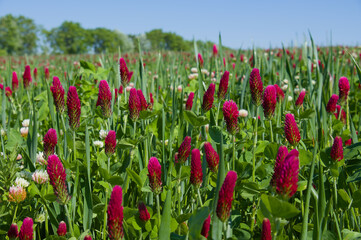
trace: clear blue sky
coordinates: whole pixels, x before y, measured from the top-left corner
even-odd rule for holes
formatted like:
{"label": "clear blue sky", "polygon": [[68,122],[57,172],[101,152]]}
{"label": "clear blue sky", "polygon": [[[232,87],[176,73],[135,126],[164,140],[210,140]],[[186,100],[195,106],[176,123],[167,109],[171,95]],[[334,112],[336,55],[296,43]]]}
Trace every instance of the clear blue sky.
{"label": "clear blue sky", "polygon": [[310,30],[317,44],[329,44],[331,30],[333,44],[353,45],[361,44],[361,0],[282,0],[278,1],[266,0],[259,1],[201,0],[166,1],[156,0],[130,0],[126,1],[116,0],[90,0],[86,1],[80,0],[0,0],[0,17],[7,14],[22,15],[34,19],[36,23],[42,25],[47,29],[59,26],[63,21],[68,20],[78,22],[85,28],[105,27],[111,29],[117,29],[126,34],[139,34],[157,28],[161,28],[165,31],[175,32],[189,40],[194,39],[218,41],[218,33],[221,32],[223,44],[235,48],[256,46],[261,47],[280,46],[282,42],[286,45],[302,43]]}

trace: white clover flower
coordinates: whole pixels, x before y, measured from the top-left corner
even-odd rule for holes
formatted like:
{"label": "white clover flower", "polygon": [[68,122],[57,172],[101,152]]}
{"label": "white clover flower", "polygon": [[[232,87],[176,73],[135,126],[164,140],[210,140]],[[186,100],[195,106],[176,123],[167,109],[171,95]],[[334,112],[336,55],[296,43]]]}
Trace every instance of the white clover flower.
{"label": "white clover flower", "polygon": [[312,85],[316,85],[316,81],[314,80],[311,81]]}
{"label": "white clover flower", "polygon": [[48,173],[44,170],[36,170],[32,175],[32,177],[33,181],[39,184],[43,184],[47,182],[49,179]]}
{"label": "white clover flower", "polygon": [[131,92],[130,91],[132,88],[133,87],[127,86],[126,89],[127,92]]}
{"label": "white clover flower", "polygon": [[288,89],[288,85],[286,84],[284,85],[280,88],[284,91],[286,91]]}
{"label": "white clover flower", "polygon": [[43,152],[40,152],[36,154],[36,161],[41,165],[47,165],[47,161],[44,159],[44,155]]}
{"label": "white clover flower", "polygon": [[35,218],[35,222],[42,223],[45,221],[45,215],[46,214],[42,213],[36,216],[38,217]]}
{"label": "white clover flower", "polygon": [[154,81],[156,79],[158,79],[158,75],[157,74],[153,76]]}
{"label": "white clover flower", "polygon": [[211,81],[215,83],[217,82],[217,79],[215,78],[211,78]]}
{"label": "white clover flower", "polygon": [[179,85],[177,88],[178,92],[182,92],[182,85]]}
{"label": "white clover flower", "polygon": [[21,136],[23,137],[27,137],[29,130],[29,128],[27,127],[22,127],[20,130]]}
{"label": "white clover flower", "polygon": [[248,116],[248,111],[244,109],[240,109],[242,110],[239,110],[239,116],[244,118]]}
{"label": "white clover flower", "polygon": [[299,94],[300,93],[300,89],[299,88],[295,88],[294,91],[295,94]]}
{"label": "white clover flower", "polygon": [[25,188],[29,186],[29,182],[23,178],[19,177],[17,177],[15,181],[15,185],[17,186],[21,186],[21,187]]}
{"label": "white clover flower", "polygon": [[22,155],[20,154],[19,153],[16,160],[21,160],[22,159]]}
{"label": "white clover flower", "polygon": [[99,132],[99,135],[101,139],[105,139],[107,137],[108,133],[106,130],[101,129]]}
{"label": "white clover flower", "polygon": [[297,80],[301,77],[297,75],[298,76],[293,77]]}
{"label": "white clover flower", "polygon": [[208,77],[209,73],[208,70],[204,69],[201,69],[201,73],[207,75]]}
{"label": "white clover flower", "polygon": [[104,144],[102,141],[96,140],[98,141],[94,141],[93,143],[96,147],[103,148]]}
{"label": "white clover flower", "polygon": [[1,129],[1,136],[5,136],[6,135],[6,131],[2,128]]}
{"label": "white clover flower", "polygon": [[197,73],[198,72],[197,68],[193,67],[192,69],[191,67],[191,72],[193,73]]}
{"label": "white clover flower", "polygon": [[209,124],[206,124],[205,127],[206,132],[208,133],[209,131]]}
{"label": "white clover flower", "polygon": [[23,119],[22,126],[25,127],[29,127],[30,119],[25,119],[24,121]]}
{"label": "white clover flower", "polygon": [[288,96],[288,100],[289,102],[293,100],[292,96]]}
{"label": "white clover flower", "polygon": [[132,81],[131,83],[130,81],[129,86],[133,88],[134,87],[134,83]]}
{"label": "white clover flower", "polygon": [[289,80],[288,82],[288,79],[284,79],[283,82],[283,83],[288,84]]}

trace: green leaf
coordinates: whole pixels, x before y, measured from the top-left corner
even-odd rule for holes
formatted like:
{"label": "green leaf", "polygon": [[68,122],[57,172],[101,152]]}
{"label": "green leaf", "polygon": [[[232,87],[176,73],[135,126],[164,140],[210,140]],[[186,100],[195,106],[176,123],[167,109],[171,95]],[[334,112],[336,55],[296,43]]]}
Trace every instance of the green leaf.
{"label": "green leaf", "polygon": [[203,226],[204,221],[206,220],[209,215],[209,208],[207,207],[203,207],[201,208],[196,210],[190,218],[189,221],[189,236],[190,240],[195,239],[193,240],[198,240],[200,236],[201,231]]}
{"label": "green leaf", "polygon": [[204,116],[197,116],[194,112],[185,110],[187,111],[182,112],[184,113],[184,119],[190,124],[196,127],[204,126],[205,125],[209,123],[209,119]]}
{"label": "green leaf", "polygon": [[278,199],[275,197],[269,196],[264,194],[261,196],[260,207],[262,212],[264,216],[270,218],[271,216],[275,217],[288,219],[297,216],[300,212],[295,206],[283,200]]}
{"label": "green leaf", "polygon": [[171,203],[172,201],[171,196],[171,192],[170,188],[167,192],[167,194],[163,210],[161,220],[161,225],[159,231],[159,239],[162,240],[168,240],[170,239],[171,227]]}
{"label": "green leaf", "polygon": [[344,229],[342,230],[343,238],[341,239],[346,240],[352,240],[361,239],[361,233],[357,232],[354,232],[347,229]]}
{"label": "green leaf", "polygon": [[353,193],[352,198],[353,199],[352,206],[353,207],[361,209],[361,189],[359,189]]}
{"label": "green leaf", "polygon": [[10,131],[10,133],[8,135],[8,142],[7,140],[6,148],[7,150],[12,152],[16,147],[22,144],[23,138],[21,136],[20,131],[14,130],[16,129],[11,128]]}
{"label": "green leaf", "polygon": [[273,143],[273,142],[269,144],[265,147],[264,152],[265,157],[267,157],[269,159],[276,159],[277,153],[278,153],[279,145],[277,143]]}
{"label": "green leaf", "polygon": [[53,193],[49,194],[47,194],[44,196],[44,200],[45,199],[48,201],[52,202],[56,201],[57,198],[55,194]]}
{"label": "green leaf", "polygon": [[81,60],[80,59],[80,64],[82,68],[90,70],[95,73],[96,72],[96,68],[95,67],[92,63]]}
{"label": "green leaf", "polygon": [[139,175],[131,169],[129,168],[126,169],[126,170],[132,180],[137,184],[139,188],[142,188],[143,184],[143,183]]}
{"label": "green leaf", "polygon": [[311,152],[308,151],[303,149],[299,149],[299,154],[300,166],[302,166],[310,164],[312,161],[312,157],[313,157]]}

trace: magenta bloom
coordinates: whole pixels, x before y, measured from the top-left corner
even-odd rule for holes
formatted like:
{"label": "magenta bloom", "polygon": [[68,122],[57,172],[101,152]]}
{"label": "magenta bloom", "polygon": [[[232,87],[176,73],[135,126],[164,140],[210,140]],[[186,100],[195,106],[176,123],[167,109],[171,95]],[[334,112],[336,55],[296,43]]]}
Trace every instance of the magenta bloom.
{"label": "magenta bloom", "polygon": [[271,226],[270,222],[268,218],[264,218],[263,220],[262,229],[261,240],[272,240],[271,230]]}
{"label": "magenta bloom", "polygon": [[109,157],[115,153],[116,145],[116,132],[112,130],[111,129],[105,139],[105,152],[108,157]]}
{"label": "magenta bloom", "polygon": [[268,85],[270,86],[267,86],[264,92],[262,105],[264,110],[264,114],[266,118],[270,119],[273,117],[275,110],[277,101],[277,97],[276,88],[272,85]]}
{"label": "magenta bloom", "polygon": [[53,79],[53,85],[49,87],[53,95],[54,103],[56,107],[57,112],[60,114],[64,111],[65,107],[64,102],[64,96],[65,92],[60,81],[58,77],[54,76]]}
{"label": "magenta bloom", "polygon": [[291,145],[295,146],[299,143],[300,139],[301,139],[299,130],[293,114],[286,114],[285,119],[285,128],[284,126],[285,134],[286,138]]}
{"label": "magenta bloom", "polygon": [[229,80],[229,72],[227,71],[225,71],[220,81],[218,92],[218,99],[222,99],[222,101],[225,97],[227,93],[228,86]]}
{"label": "magenta bloom", "polygon": [[331,150],[331,158],[334,162],[341,161],[343,158],[343,145],[342,138],[338,136],[337,135],[334,139],[334,141]]}
{"label": "magenta bloom", "polygon": [[29,88],[32,81],[31,74],[31,70],[29,65],[27,65],[26,67],[25,65],[25,70],[23,76],[23,80],[24,88],[27,89]]}
{"label": "magenta bloom", "polygon": [[119,62],[120,66],[120,70],[121,82],[124,88],[125,87],[129,84],[129,83],[133,74],[133,72],[129,72],[128,68],[124,59],[125,58],[120,58]]}
{"label": "magenta bloom", "polygon": [[18,227],[16,223],[13,223],[10,227],[8,232],[8,236],[10,240],[15,240],[18,236],[19,235],[18,231]]}
{"label": "magenta bloom", "polygon": [[214,98],[215,88],[215,84],[213,83],[211,83],[208,88],[206,92],[204,93],[203,97],[203,101],[202,108],[204,112],[206,112],[210,110],[213,106]]}
{"label": "magenta bloom", "polygon": [[70,86],[67,95],[67,107],[68,111],[69,125],[73,130],[77,129],[80,125],[81,105],[76,87],[72,86]]}
{"label": "magenta bloom", "polygon": [[238,122],[239,111],[238,110],[237,104],[231,100],[227,101],[226,101],[223,106],[223,113],[227,128],[227,130],[230,134],[234,135],[239,131]]}
{"label": "magenta bloom", "polygon": [[84,240],[92,240],[92,237],[89,235],[88,235],[84,237]]}
{"label": "magenta bloom", "polygon": [[138,120],[141,109],[141,105],[138,94],[137,95],[137,90],[134,88],[133,87],[130,91],[128,107],[129,109],[129,115],[132,121],[136,121]]}
{"label": "magenta bloom", "polygon": [[185,109],[190,111],[191,110],[193,105],[194,94],[192,91],[189,95],[187,100],[186,103]]}
{"label": "magenta bloom", "polygon": [[282,89],[276,84],[274,84],[274,86],[276,89],[277,97],[277,101],[279,101],[279,102],[284,100],[285,95]]}
{"label": "magenta bloom", "polygon": [[213,46],[213,54],[215,57],[218,53],[217,45],[215,43]]}
{"label": "magenta bloom", "polygon": [[232,207],[233,195],[237,179],[237,173],[233,171],[229,171],[225,179],[219,192],[218,202],[217,205],[216,212],[219,219],[223,222],[225,222],[230,216],[230,212]]}
{"label": "magenta bloom", "polygon": [[35,81],[37,78],[38,73],[37,68],[34,68],[33,73]]}
{"label": "magenta bloom", "polygon": [[181,164],[185,162],[189,156],[191,151],[191,138],[190,136],[186,136],[179,148],[178,151],[176,155],[176,161],[174,162]]}
{"label": "magenta bloom", "polygon": [[70,199],[70,197],[68,193],[66,181],[66,174],[63,165],[59,159],[56,155],[50,155],[48,158],[47,172],[49,176],[50,182],[53,187],[54,191],[54,193],[57,197],[59,203],[65,205]]}
{"label": "magenta bloom", "polygon": [[150,219],[150,215],[147,209],[145,204],[142,202],[138,204],[139,215],[139,219],[144,222],[146,222]]}
{"label": "magenta bloom", "polygon": [[209,169],[213,172],[216,173],[218,169],[219,160],[219,156],[212,146],[212,144],[208,142],[207,142],[204,144],[206,159]]}
{"label": "magenta bloom", "polygon": [[55,151],[55,149],[57,142],[57,134],[55,129],[50,128],[46,134],[45,134],[43,142],[44,142],[44,159],[47,160],[48,156],[53,155],[54,155]]}
{"label": "magenta bloom", "polygon": [[140,103],[141,108],[139,109],[142,111],[146,110],[148,105],[146,100],[141,89],[139,89],[138,88],[137,93]]}
{"label": "magenta bloom", "polygon": [[19,82],[18,79],[17,74],[18,73],[14,72],[12,74],[12,89],[13,91],[17,91],[19,86]]}
{"label": "magenta bloom", "polygon": [[99,86],[99,90],[98,99],[96,105],[101,107],[102,113],[105,118],[107,118],[111,117],[112,111],[111,107],[112,97],[111,91],[108,84],[106,80],[101,80]]}
{"label": "magenta bloom", "polygon": [[199,149],[194,149],[192,150],[191,161],[191,168],[190,179],[190,183],[197,188],[202,184],[203,180],[202,164],[201,161],[200,153]]}
{"label": "magenta bloom", "polygon": [[12,91],[10,87],[5,87],[5,94],[9,99],[10,102],[10,98],[12,95]]}
{"label": "magenta bloom", "polygon": [[32,218],[28,217],[23,220],[23,223],[20,230],[19,237],[20,240],[33,240],[33,222]]}
{"label": "magenta bloom", "polygon": [[48,67],[45,67],[44,72],[45,79],[48,80],[50,77],[50,75]]}
{"label": "magenta bloom", "polygon": [[280,167],[279,172],[278,171],[279,176],[276,177],[276,183],[275,181],[276,188],[276,192],[281,195],[288,198],[292,197],[296,192],[297,190],[298,184],[299,162],[299,152],[295,149],[294,149],[289,153],[288,154]]}
{"label": "magenta bloom", "polygon": [[[340,120],[345,124],[346,124],[346,112],[342,109],[341,111],[341,106],[339,105],[337,105],[336,108],[337,111],[334,114],[337,119],[339,119],[340,116]],[[341,117],[340,114],[340,110],[341,112]]]}
{"label": "magenta bloom", "polygon": [[339,96],[335,94],[333,94],[329,100],[326,107],[326,111],[329,113],[334,113],[336,111],[337,101],[338,103]]}
{"label": "magenta bloom", "polygon": [[152,110],[153,108],[154,103],[153,94],[151,93],[149,93],[149,98],[150,100],[148,105],[147,106],[149,110]]}
{"label": "magenta bloom", "polygon": [[262,103],[263,85],[259,71],[259,69],[255,68],[251,72],[249,80],[250,85],[251,95],[253,103],[257,106],[260,106]]}
{"label": "magenta bloom", "polygon": [[304,98],[306,94],[306,91],[304,90],[302,90],[299,95],[295,103],[296,107],[301,107],[303,104]]}
{"label": "magenta bloom", "polygon": [[288,153],[288,150],[286,146],[280,146],[278,151],[274,167],[274,171],[270,184],[273,186],[275,186],[277,179],[280,174],[280,172],[282,168],[283,163]]}
{"label": "magenta bloom", "polygon": [[203,68],[204,62],[202,55],[199,53],[198,54],[198,62],[200,67]]}
{"label": "magenta bloom", "polygon": [[347,99],[347,97],[349,93],[350,87],[349,80],[345,77],[341,77],[339,80],[339,85],[338,83],[339,89],[339,100],[341,104],[345,103]]}
{"label": "magenta bloom", "polygon": [[124,235],[123,228],[123,216],[122,195],[122,189],[120,186],[116,185],[113,189],[111,195],[108,206],[107,213],[107,223],[109,238],[112,240],[117,240],[122,239]]}
{"label": "magenta bloom", "polygon": [[208,238],[210,227],[211,216],[209,215],[205,221],[204,220],[203,226],[201,231],[201,235],[205,237],[206,238]]}
{"label": "magenta bloom", "polygon": [[63,221],[62,220],[59,224],[57,231],[58,236],[65,236],[67,232],[67,227],[65,222]]}
{"label": "magenta bloom", "polygon": [[161,166],[157,158],[155,157],[151,157],[148,164],[148,175],[150,187],[155,194],[160,194],[162,190],[161,171]]}

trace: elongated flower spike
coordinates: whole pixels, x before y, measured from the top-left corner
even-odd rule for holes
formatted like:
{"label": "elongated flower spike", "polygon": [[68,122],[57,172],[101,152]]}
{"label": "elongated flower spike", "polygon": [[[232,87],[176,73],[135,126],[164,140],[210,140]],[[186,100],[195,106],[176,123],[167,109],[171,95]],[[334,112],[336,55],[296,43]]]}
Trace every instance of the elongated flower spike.
{"label": "elongated flower spike", "polygon": [[10,240],[15,240],[18,236],[19,235],[18,231],[18,227],[16,223],[15,223],[11,224],[11,225],[8,232],[8,236]]}
{"label": "elongated flower spike", "polygon": [[118,240],[122,239],[124,235],[123,228],[123,216],[122,195],[122,189],[120,186],[116,185],[113,189],[111,195],[108,206],[107,213],[107,225],[109,237],[112,240]]}
{"label": "elongated flower spike", "polygon": [[34,68],[33,73],[35,81],[36,80],[37,80],[38,73],[37,68]]}
{"label": "elongated flower spike", "polygon": [[50,182],[53,187],[54,191],[54,193],[57,197],[58,202],[63,205],[67,204],[70,199],[70,197],[68,193],[66,181],[66,175],[64,167],[59,158],[55,155],[50,155],[48,158],[47,172],[49,176]]}
{"label": "elongated flower spike", "polygon": [[18,79],[17,74],[18,73],[14,72],[12,74],[12,89],[13,91],[17,91],[19,86],[19,82]]}
{"label": "elongated flower spike", "polygon": [[217,56],[218,52],[217,46],[215,43],[213,46],[213,56]]}
{"label": "elongated flower spike", "polygon": [[63,221],[62,220],[59,224],[57,231],[58,236],[65,236],[67,232],[67,227],[65,222]]}
{"label": "elongated flower spike", "polygon": [[54,103],[56,107],[57,112],[61,115],[65,108],[64,101],[64,96],[65,92],[63,87],[58,77],[54,76],[53,79],[53,85],[49,87],[53,95]]}
{"label": "elongated flower spike", "polygon": [[44,140],[44,150],[43,155],[44,153],[44,159],[46,160],[50,155],[54,155],[55,151],[55,149],[57,142],[57,134],[55,129],[50,128],[46,134],[45,133]]}
{"label": "elongated flower spike", "polygon": [[336,110],[337,103],[339,98],[339,96],[335,94],[333,94],[330,98],[328,102],[326,107],[326,111],[329,113],[334,113]]}
{"label": "elongated flower spike", "polygon": [[298,184],[299,162],[299,152],[295,149],[293,149],[286,157],[283,163],[278,172],[279,176],[277,176],[276,181],[276,192],[284,197],[289,198],[291,198],[297,191]]}
{"label": "elongated flower spike", "polygon": [[202,163],[201,162],[200,152],[199,149],[194,149],[192,150],[191,163],[191,167],[190,182],[194,187],[199,188],[201,185],[203,181]]}
{"label": "elongated flower spike", "polygon": [[227,71],[225,71],[220,81],[218,92],[218,99],[222,99],[222,101],[225,97],[227,93],[229,80],[229,72]]}
{"label": "elongated flower spike", "polygon": [[274,167],[274,171],[270,184],[271,185],[275,187],[276,182],[282,168],[283,163],[285,159],[288,154],[288,150],[286,146],[280,146],[278,151]]}
{"label": "elongated flower spike", "polygon": [[152,191],[152,192],[156,194],[160,194],[162,190],[161,171],[161,166],[157,158],[155,157],[151,157],[148,164],[148,172],[149,184]]}
{"label": "elongated flower spike", "polygon": [[190,111],[191,110],[193,105],[194,93],[192,92],[191,91],[186,102],[186,104],[185,109]]}
{"label": "elongated flower spike", "polygon": [[280,102],[284,100],[285,95],[282,89],[276,84],[274,84],[274,86],[276,89],[277,97],[277,101]]}
{"label": "elongated flower spike", "polygon": [[112,111],[111,107],[112,97],[111,91],[108,84],[106,80],[101,80],[99,86],[98,100],[97,101],[96,106],[100,106],[104,117],[107,118],[111,117]]}
{"label": "elongated flower spike", "polygon": [[300,135],[300,133],[295,120],[293,114],[286,114],[285,119],[285,128],[284,126],[285,134],[286,138],[291,145],[296,146],[299,142],[301,138]]}
{"label": "elongated flower spike", "polygon": [[50,77],[49,68],[47,67],[45,67],[44,72],[45,79],[48,80]]}
{"label": "elongated flower spike", "polygon": [[206,92],[204,93],[203,98],[202,108],[204,112],[206,112],[210,110],[213,106],[214,98],[215,88],[215,84],[213,83],[211,83],[208,88]]}
{"label": "elongated flower spike", "polygon": [[149,104],[147,106],[148,109],[151,110],[153,109],[154,102],[153,95],[152,93],[149,93]]}
{"label": "elongated flower spike", "polygon": [[191,150],[191,138],[190,136],[186,136],[179,148],[177,154],[177,156],[176,163],[183,164],[188,158],[190,154]]}
{"label": "elongated flower spike", "polygon": [[108,157],[112,156],[115,152],[116,148],[116,132],[112,130],[111,129],[105,139],[105,152]]}
{"label": "elongated flower spike", "polygon": [[341,104],[344,104],[346,102],[348,94],[349,94],[350,87],[349,80],[345,77],[341,77],[339,80],[339,85],[338,83],[339,89],[339,100]]}
{"label": "elongated flower spike", "polygon": [[141,89],[139,89],[138,88],[137,93],[140,103],[141,108],[139,109],[142,111],[146,110],[148,105],[146,100]]}
{"label": "elongated flower spike", "polygon": [[23,76],[23,80],[24,88],[27,89],[29,88],[32,81],[31,74],[31,70],[29,65],[27,65],[26,67],[25,65],[25,70]]}
{"label": "elongated flower spike", "polygon": [[12,91],[10,87],[5,87],[5,94],[8,98],[10,102],[10,98],[12,97]]}
{"label": "elongated flower spike", "polygon": [[201,235],[205,237],[206,238],[208,238],[210,227],[211,216],[209,215],[205,221],[204,221],[201,232]]}
{"label": "elongated flower spike", "polygon": [[210,170],[215,173],[218,171],[219,160],[219,156],[217,152],[216,152],[212,146],[212,144],[208,142],[207,141],[204,145],[206,158],[207,163]]}
{"label": "elongated flower spike", "polygon": [[271,230],[271,226],[270,222],[268,218],[264,218],[263,221],[262,225],[262,229],[261,240],[272,240]]}
{"label": "elongated flower spike", "polygon": [[223,113],[227,128],[227,130],[230,134],[234,135],[239,131],[238,122],[239,111],[238,110],[237,104],[231,100],[227,101],[226,101],[223,106]]}
{"label": "elongated flower spike", "polygon": [[262,105],[264,110],[264,114],[266,118],[270,119],[273,117],[275,110],[277,102],[277,92],[276,88],[272,85],[268,85],[270,86],[267,86],[264,92]]}
{"label": "elongated flower spike", "polygon": [[202,55],[199,53],[198,54],[198,61],[200,68],[203,68],[204,62]]}
{"label": "elongated flower spike", "polygon": [[33,240],[33,222],[32,218],[28,217],[24,219],[20,230],[19,237],[20,240]]}
{"label": "elongated flower spike", "polygon": [[219,192],[218,202],[217,204],[216,213],[219,219],[223,222],[227,221],[227,220],[230,216],[232,205],[234,190],[236,184],[237,178],[237,173],[233,171],[229,171],[227,174],[225,179]]}
{"label": "elongated flower spike", "polygon": [[130,81],[133,74],[134,73],[129,71],[126,63],[124,59],[125,58],[120,58],[119,62],[120,66],[120,70],[121,82],[124,88],[128,85]]}
{"label": "elongated flower spike", "polygon": [[338,136],[337,135],[334,139],[334,141],[331,150],[331,158],[334,162],[341,161],[343,158],[343,145],[342,138]]}
{"label": "elongated flower spike", "polygon": [[299,95],[295,103],[296,107],[301,107],[303,104],[304,98],[306,94],[306,91],[304,90],[302,90]]}
{"label": "elongated flower spike", "polygon": [[70,86],[67,95],[67,107],[68,111],[69,125],[72,129],[72,130],[76,130],[80,125],[81,105],[76,87],[72,86]]}
{"label": "elongated flower spike", "polygon": [[254,68],[251,73],[249,79],[251,94],[252,99],[253,103],[257,106],[260,106],[262,103],[263,85],[260,74],[259,69],[255,68]]}
{"label": "elongated flower spike", "polygon": [[132,121],[136,121],[138,120],[141,109],[141,105],[138,94],[137,95],[137,90],[134,88],[133,87],[130,91],[128,107],[129,109],[129,115]]}
{"label": "elongated flower spike", "polygon": [[139,215],[139,219],[144,222],[146,222],[150,219],[150,215],[147,209],[145,204],[142,202],[138,204]]}

